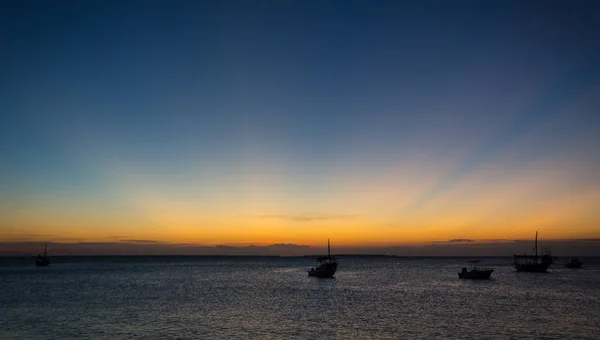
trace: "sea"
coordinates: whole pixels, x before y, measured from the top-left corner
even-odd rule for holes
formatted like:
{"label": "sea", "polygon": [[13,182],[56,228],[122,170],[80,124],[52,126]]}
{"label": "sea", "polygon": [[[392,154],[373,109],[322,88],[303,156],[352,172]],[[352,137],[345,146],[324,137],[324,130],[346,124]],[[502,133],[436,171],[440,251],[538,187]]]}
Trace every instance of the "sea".
{"label": "sea", "polygon": [[581,258],[584,263],[583,269],[568,269],[556,262],[547,273],[517,273],[512,266],[510,258],[481,258],[481,265],[494,268],[491,281],[459,280],[457,274],[469,258],[369,257],[341,257],[335,279],[322,279],[307,276],[307,270],[314,266],[314,259],[306,257],[53,257],[51,266],[36,268],[33,258],[0,258],[0,339],[362,339],[600,339],[600,258]]}

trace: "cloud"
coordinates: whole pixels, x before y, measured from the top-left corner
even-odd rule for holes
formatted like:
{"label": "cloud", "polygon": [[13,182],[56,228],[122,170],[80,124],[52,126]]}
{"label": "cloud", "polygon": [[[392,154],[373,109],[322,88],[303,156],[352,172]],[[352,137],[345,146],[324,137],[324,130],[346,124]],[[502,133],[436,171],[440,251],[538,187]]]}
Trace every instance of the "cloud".
{"label": "cloud", "polygon": [[254,217],[265,219],[279,219],[291,221],[296,222],[310,222],[314,221],[337,220],[345,220],[354,218],[358,215],[348,214],[300,214],[296,215],[276,214],[267,214],[265,215],[259,215]]}
{"label": "cloud", "polygon": [[444,244],[463,243],[471,243],[475,242],[479,243],[481,241],[479,240],[470,239],[462,238],[458,238],[456,239],[452,239],[445,241],[432,241],[433,245],[440,244]]}
{"label": "cloud", "polygon": [[279,244],[273,244],[268,246],[268,247],[275,248],[283,249],[298,248],[308,248],[311,246],[309,245],[290,244],[281,243]]}

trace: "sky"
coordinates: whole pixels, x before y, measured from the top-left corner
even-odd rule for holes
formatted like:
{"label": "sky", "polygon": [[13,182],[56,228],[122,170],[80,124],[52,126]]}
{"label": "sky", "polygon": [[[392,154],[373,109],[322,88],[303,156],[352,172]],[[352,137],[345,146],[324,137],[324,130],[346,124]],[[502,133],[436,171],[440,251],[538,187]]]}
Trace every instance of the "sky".
{"label": "sky", "polygon": [[426,244],[462,239],[485,243],[491,240],[532,240],[537,230],[544,240],[600,239],[600,4],[596,1],[263,1],[8,1],[0,2],[0,242],[111,243],[132,240],[199,245],[262,246],[278,243],[322,246],[329,237],[337,245],[349,247],[379,247]]}

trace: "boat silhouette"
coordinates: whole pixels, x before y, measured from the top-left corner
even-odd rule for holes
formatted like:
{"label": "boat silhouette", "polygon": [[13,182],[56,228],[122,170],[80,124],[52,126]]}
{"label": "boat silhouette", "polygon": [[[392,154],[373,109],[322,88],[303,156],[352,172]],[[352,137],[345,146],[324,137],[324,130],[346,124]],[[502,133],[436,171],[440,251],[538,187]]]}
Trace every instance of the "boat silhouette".
{"label": "boat silhouette", "polygon": [[553,258],[548,250],[543,256],[538,256],[538,232],[536,231],[535,243],[534,250],[534,255],[526,255],[528,254],[520,255],[513,255],[513,259],[514,265],[516,270],[520,272],[546,272],[549,267],[553,262]]}
{"label": "boat silhouette", "polygon": [[576,257],[570,257],[564,264],[565,267],[568,268],[581,268],[581,267],[583,263]]}
{"label": "boat silhouette", "polygon": [[47,256],[47,243],[45,246],[44,255],[38,254],[38,255],[36,259],[36,266],[39,267],[44,267],[49,265],[50,263],[50,262]]}
{"label": "boat silhouette", "polygon": [[469,261],[470,267],[469,271],[466,267],[463,267],[461,272],[458,273],[459,278],[464,279],[489,279],[494,269],[488,268],[479,268],[479,260],[475,260],[473,261]]}
{"label": "boat silhouette", "polygon": [[328,256],[323,256],[317,257],[317,265],[315,268],[311,268],[308,272],[308,276],[327,278],[331,278],[334,276],[337,269],[337,262],[335,258],[331,256],[330,247],[330,242],[328,239]]}

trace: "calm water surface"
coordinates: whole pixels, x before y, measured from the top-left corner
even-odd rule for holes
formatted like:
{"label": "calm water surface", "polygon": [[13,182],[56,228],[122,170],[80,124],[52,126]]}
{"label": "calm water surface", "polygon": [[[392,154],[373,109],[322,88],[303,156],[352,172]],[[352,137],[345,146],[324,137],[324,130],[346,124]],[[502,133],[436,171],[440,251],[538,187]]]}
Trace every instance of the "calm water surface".
{"label": "calm water surface", "polygon": [[310,258],[123,257],[119,258],[54,258],[51,268],[35,268],[32,259],[0,259],[0,339],[205,339],[226,338],[249,339],[338,338],[343,339],[466,338],[489,339],[493,338],[600,339],[600,259],[583,259],[585,269],[571,270],[555,264],[548,274],[515,273],[507,258],[486,259],[484,263],[495,268],[491,281],[479,282],[458,279],[457,272],[464,266],[465,258],[342,258],[335,279],[308,278],[305,271],[314,265]]}

